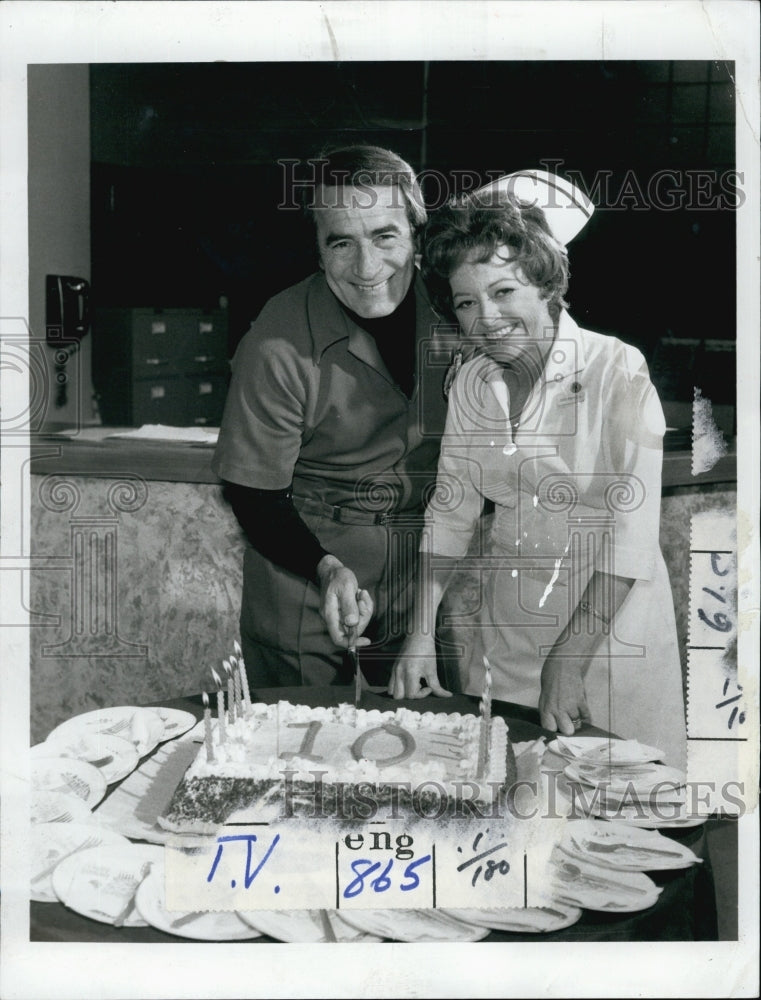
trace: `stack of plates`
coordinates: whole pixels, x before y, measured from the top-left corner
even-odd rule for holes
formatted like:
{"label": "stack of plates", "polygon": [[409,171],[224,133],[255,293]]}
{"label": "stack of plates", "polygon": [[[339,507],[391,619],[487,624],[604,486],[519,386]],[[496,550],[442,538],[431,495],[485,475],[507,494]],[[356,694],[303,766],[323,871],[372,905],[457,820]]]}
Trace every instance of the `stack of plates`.
{"label": "stack of plates", "polygon": [[168,934],[197,940],[212,941],[236,941],[254,939],[260,936],[260,932],[247,924],[234,911],[170,912],[165,907],[165,874],[163,862],[151,866],[151,871],[139,885],[135,898],[136,909],[144,922]]}
{"label": "stack of plates", "polygon": [[[141,758],[152,752],[159,743],[179,736],[194,726],[196,719],[192,713],[170,708],[147,709],[134,706],[120,706],[115,708],[99,709],[76,716],[55,728],[44,742],[31,747],[33,786],[32,822],[59,822],[86,821],[87,814],[104,797],[107,786],[120,781],[136,769]],[[61,799],[61,795],[69,795],[69,801]]]}
{"label": "stack of plates", "polygon": [[104,845],[78,851],[60,861],[52,874],[52,886],[57,898],[68,907],[83,915],[104,923],[130,927],[148,925],[137,911],[135,897],[138,886],[148,875],[154,864],[163,865],[163,848],[152,845],[123,844],[118,846],[108,846]]}
{"label": "stack of plates", "polygon": [[53,877],[58,865],[82,852],[104,847],[129,847],[129,841],[124,837],[111,831],[101,829],[91,823],[63,822],[38,823],[31,830],[31,854],[32,860],[31,899],[43,902],[56,902],[58,898],[53,888]]}
{"label": "stack of plates", "polygon": [[578,809],[587,814],[610,820],[616,820],[647,828],[690,826],[705,822],[704,818],[689,813],[686,795],[686,775],[683,771],[655,763],[662,758],[662,751],[641,744],[634,740],[588,737],[558,737],[547,748],[565,762],[560,791],[574,803],[573,814]]}
{"label": "stack of plates", "polygon": [[97,709],[74,717],[57,726],[48,736],[48,741],[55,741],[77,739],[85,735],[117,736],[132,743],[139,757],[143,757],[154,749],[159,742],[165,738],[165,724],[160,715],[155,710],[133,706],[118,706],[113,708]]}
{"label": "stack of plates", "polygon": [[[58,797],[63,796],[72,800],[72,810],[81,810],[82,804],[89,811],[102,799],[106,792],[107,784],[99,769],[91,764],[80,760],[54,756],[35,756],[31,763],[31,775],[33,799],[40,793],[55,793]],[[72,819],[77,818],[72,811]]]}
{"label": "stack of plates", "polygon": [[553,899],[541,906],[488,909],[452,909],[440,911],[462,921],[495,930],[517,933],[548,933],[563,929],[572,925],[580,919],[582,911],[579,907],[565,904]]}
{"label": "stack of plates", "polygon": [[661,890],[648,876],[639,871],[616,870],[589,863],[567,853],[560,847],[555,847],[550,863],[550,883],[553,894],[561,901],[570,905],[609,912],[632,912],[648,908],[656,902]]}
{"label": "stack of plates", "polygon": [[252,910],[238,914],[247,924],[273,939],[289,943],[353,942],[357,943],[380,942],[382,937],[359,929],[342,919],[343,914],[333,910]]}
{"label": "stack of plates", "polygon": [[594,863],[602,867],[626,871],[651,871],[681,869],[702,861],[689,848],[676,841],[664,836],[655,830],[641,829],[622,822],[595,820],[571,820],[566,825],[560,847],[569,858]]}
{"label": "stack of plates", "polygon": [[441,910],[425,910],[399,909],[381,910],[350,909],[339,912],[341,919],[360,931],[393,941],[408,942],[449,942],[460,941],[471,942],[480,940],[488,935],[489,928],[462,921]]}
{"label": "stack of plates", "polygon": [[120,780],[130,773],[138,764],[138,753],[133,743],[119,736],[83,730],[73,730],[52,735],[44,742],[31,748],[32,760],[55,757],[75,759],[86,763],[97,768],[108,785]]}

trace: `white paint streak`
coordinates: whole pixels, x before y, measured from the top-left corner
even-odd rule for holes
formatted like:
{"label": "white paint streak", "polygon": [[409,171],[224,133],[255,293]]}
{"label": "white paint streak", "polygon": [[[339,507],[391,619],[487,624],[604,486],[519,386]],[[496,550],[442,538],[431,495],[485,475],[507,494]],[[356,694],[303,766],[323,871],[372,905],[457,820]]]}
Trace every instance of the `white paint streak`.
{"label": "white paint streak", "polygon": [[721,457],[727,454],[728,448],[721,431],[717,427],[713,418],[711,401],[703,396],[701,390],[695,386],[693,403],[692,452],[692,462],[691,471],[693,476],[709,471]]}
{"label": "white paint streak", "polygon": [[567,553],[570,546],[570,538],[561,556],[555,560],[555,567],[551,578],[542,596],[539,601],[539,608],[543,607],[553,588],[555,583],[558,579],[560,570],[563,560]]}

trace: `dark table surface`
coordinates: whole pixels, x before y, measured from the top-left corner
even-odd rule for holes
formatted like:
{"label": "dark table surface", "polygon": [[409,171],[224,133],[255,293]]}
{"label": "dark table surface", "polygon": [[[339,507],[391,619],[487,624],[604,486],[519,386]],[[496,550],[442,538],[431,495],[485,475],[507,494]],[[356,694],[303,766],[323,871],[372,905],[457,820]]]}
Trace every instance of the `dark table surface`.
{"label": "dark table surface", "polygon": [[[687,869],[647,874],[663,889],[655,905],[637,913],[605,913],[583,909],[581,919],[571,927],[548,934],[523,934],[492,931],[484,942],[551,941],[592,941],[717,940],[717,925],[714,887],[705,825],[686,829],[660,831],[691,849],[704,862]],[[61,904],[32,901],[30,905],[30,941],[141,943],[202,943],[166,934],[154,928],[119,928],[84,917]],[[363,692],[362,708],[390,710],[403,706],[417,711],[478,712],[478,698],[457,694],[449,699],[395,700],[376,689]],[[353,688],[337,687],[260,689],[251,692],[252,700],[273,703],[280,699],[315,707],[353,701]],[[555,736],[539,727],[537,711],[495,700],[492,713],[506,718],[512,742],[519,742]],[[198,718],[202,717],[201,696],[161,701],[158,705],[190,711]],[[577,733],[582,736],[606,735],[601,730],[587,725]],[[271,943],[271,938],[261,937],[241,944]]]}

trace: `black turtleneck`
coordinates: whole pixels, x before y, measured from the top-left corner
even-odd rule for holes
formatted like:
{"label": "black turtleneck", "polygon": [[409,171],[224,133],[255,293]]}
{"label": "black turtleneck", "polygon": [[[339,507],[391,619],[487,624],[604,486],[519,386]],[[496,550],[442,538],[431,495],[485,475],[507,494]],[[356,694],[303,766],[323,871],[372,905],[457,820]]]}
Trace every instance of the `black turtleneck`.
{"label": "black turtleneck", "polygon": [[[291,490],[261,490],[228,482],[225,492],[240,525],[252,546],[266,558],[290,572],[307,579],[319,586],[316,566],[327,553],[301,518],[293,503]],[[340,303],[348,316],[374,339],[387,370],[407,398],[411,398],[415,383],[416,323],[416,302],[413,282],[405,298],[393,313],[386,317],[371,319],[360,317]]]}
{"label": "black turtleneck", "polygon": [[393,313],[384,317],[367,319],[358,315],[341,303],[342,308],[353,321],[373,337],[386,367],[395,382],[409,399],[412,395],[415,383],[416,323],[416,301],[413,282],[404,299]]}

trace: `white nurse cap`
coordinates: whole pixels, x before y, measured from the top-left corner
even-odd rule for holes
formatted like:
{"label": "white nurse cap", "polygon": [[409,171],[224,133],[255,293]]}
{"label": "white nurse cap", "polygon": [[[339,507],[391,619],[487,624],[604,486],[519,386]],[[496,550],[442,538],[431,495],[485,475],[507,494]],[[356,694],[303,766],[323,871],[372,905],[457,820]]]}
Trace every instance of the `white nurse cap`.
{"label": "white nurse cap", "polygon": [[478,189],[474,195],[482,201],[484,195],[490,196],[496,200],[501,193],[508,193],[520,201],[542,208],[553,236],[564,246],[577,235],[589,220],[594,210],[594,205],[578,187],[568,180],[555,174],[539,170],[523,170],[506,175]]}

